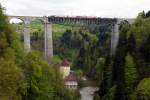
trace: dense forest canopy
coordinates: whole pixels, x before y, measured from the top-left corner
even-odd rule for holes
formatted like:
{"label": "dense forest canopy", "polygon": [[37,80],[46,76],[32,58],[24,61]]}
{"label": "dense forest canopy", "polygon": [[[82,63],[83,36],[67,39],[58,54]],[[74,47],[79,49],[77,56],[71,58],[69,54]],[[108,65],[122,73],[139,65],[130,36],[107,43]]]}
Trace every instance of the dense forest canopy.
{"label": "dense forest canopy", "polygon": [[78,96],[73,92],[71,92],[64,87],[64,84],[60,75],[57,70],[52,67],[54,65],[49,65],[43,58],[41,53],[37,51],[31,51],[30,53],[26,54],[24,52],[22,48],[23,48],[22,42],[20,41],[21,39],[15,31],[12,25],[10,25],[7,19],[7,16],[4,14],[2,6],[0,6],[0,76],[1,74],[0,81],[0,99],[3,100],[77,100],[79,96]]}
{"label": "dense forest canopy", "polygon": [[95,98],[97,100],[149,100],[150,98],[150,92],[148,84],[149,84],[150,73],[150,29],[150,19],[149,12],[145,13],[146,12],[143,12],[138,15],[133,24],[130,24],[126,21],[121,22],[119,30],[120,31],[120,35],[116,53],[113,58],[107,57],[105,59],[111,62],[105,62],[105,69],[103,70],[104,74],[103,79],[100,85],[100,88],[98,94]]}
{"label": "dense forest canopy", "polygon": [[143,12],[139,13],[133,24],[129,24],[128,21],[121,21],[119,29],[119,40],[116,51],[114,56],[111,56],[110,53],[111,31],[110,26],[106,26],[87,28],[82,28],[68,26],[58,25],[53,25],[53,36],[54,56],[49,65],[45,60],[43,56],[44,40],[44,32],[42,23],[38,20],[31,22],[30,26],[31,30],[31,45],[32,49],[27,55],[23,49],[23,40],[16,31],[16,26],[19,29],[23,28],[23,23],[15,24],[9,24],[7,17],[4,13],[4,8],[0,5],[0,77],[0,100],[66,100],[79,100],[79,96],[78,91],[70,91],[64,86],[64,82],[59,72],[55,66],[64,59],[68,59],[71,64],[71,70],[73,70],[77,73],[79,81],[79,86],[83,86],[82,81],[80,84],[81,79],[85,76],[92,80],[96,81],[99,87],[99,91],[95,93],[95,100],[150,100],[150,34],[150,11],[146,12],[148,13]]}

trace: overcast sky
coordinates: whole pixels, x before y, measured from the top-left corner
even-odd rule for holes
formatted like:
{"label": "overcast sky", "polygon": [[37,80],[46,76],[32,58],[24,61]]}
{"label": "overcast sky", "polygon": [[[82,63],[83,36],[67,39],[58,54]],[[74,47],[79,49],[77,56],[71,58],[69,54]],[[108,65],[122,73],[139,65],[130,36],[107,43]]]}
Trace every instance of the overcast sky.
{"label": "overcast sky", "polygon": [[79,16],[91,16],[108,17],[112,17],[110,18],[117,17],[128,18],[132,18],[136,17],[138,13],[144,10],[145,11],[146,11],[150,10],[150,0],[0,0],[0,2],[2,5],[2,6],[6,8],[6,13],[10,15],[17,15],[36,16],[41,16],[60,15]]}

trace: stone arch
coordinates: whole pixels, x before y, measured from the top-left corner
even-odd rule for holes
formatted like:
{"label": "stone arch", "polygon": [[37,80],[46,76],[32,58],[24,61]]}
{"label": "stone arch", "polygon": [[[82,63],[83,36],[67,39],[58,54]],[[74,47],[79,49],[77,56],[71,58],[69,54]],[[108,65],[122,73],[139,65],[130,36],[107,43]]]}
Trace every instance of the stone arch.
{"label": "stone arch", "polygon": [[22,16],[8,16],[8,21],[10,22],[11,19],[18,19],[22,21],[23,25],[24,26],[20,29],[18,30],[17,28],[17,33],[19,33],[21,37],[21,41],[22,39],[24,43],[24,50],[27,54],[30,50],[30,30],[27,25],[30,21],[28,17]]}
{"label": "stone arch", "polygon": [[25,19],[19,16],[8,16],[8,23],[9,21],[9,24],[12,19],[16,19],[22,21],[22,23],[25,23]]}
{"label": "stone arch", "polygon": [[51,24],[48,20],[48,17],[44,16],[44,17],[28,16],[8,16],[8,21],[12,19],[13,18],[19,19],[23,21],[24,26],[23,29],[23,33],[22,31],[23,35],[24,39],[23,38],[24,42],[24,50],[27,54],[30,50],[30,27],[27,25],[34,20],[40,20],[43,25],[44,25],[43,30],[44,28],[44,45],[45,53],[45,57],[48,61],[52,58],[53,54],[53,49],[52,34],[52,22]]}
{"label": "stone arch", "polygon": [[12,18],[10,19],[9,20],[10,25],[11,24],[16,23],[23,23],[25,22],[21,19],[17,18]]}
{"label": "stone arch", "polygon": [[43,17],[32,17],[31,19],[30,17],[30,22],[33,21],[38,20],[42,22],[40,23],[44,23],[45,22]]}
{"label": "stone arch", "polygon": [[[9,16],[8,21],[10,24],[14,24],[23,25],[24,24],[24,20],[18,17],[10,17]],[[21,27],[14,27],[16,28],[16,31],[20,36],[22,38],[23,33],[22,35],[23,32],[24,31],[19,28]]]}
{"label": "stone arch", "polygon": [[43,50],[44,46],[44,35],[45,31],[44,26],[44,20],[40,18],[33,18],[31,19],[30,20],[30,24],[32,28],[33,26],[33,31],[30,32],[31,43],[30,41],[31,47],[33,49],[35,49],[39,51],[44,52],[44,48]]}

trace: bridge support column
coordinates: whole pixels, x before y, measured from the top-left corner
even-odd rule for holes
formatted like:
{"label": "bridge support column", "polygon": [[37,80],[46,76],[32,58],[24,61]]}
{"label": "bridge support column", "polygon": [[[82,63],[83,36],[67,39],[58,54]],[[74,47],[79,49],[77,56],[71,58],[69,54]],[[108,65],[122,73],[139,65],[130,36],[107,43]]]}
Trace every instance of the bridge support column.
{"label": "bridge support column", "polygon": [[119,36],[119,27],[118,23],[114,23],[116,24],[113,24],[112,28],[111,39],[111,55],[113,56],[114,55],[118,44]]}
{"label": "bridge support column", "polygon": [[24,50],[27,54],[30,50],[30,29],[26,27],[25,27],[23,31],[24,41]]}
{"label": "bridge support column", "polygon": [[24,20],[25,28],[23,29],[24,43],[24,49],[25,53],[29,53],[30,51],[30,30],[29,26],[30,22],[30,19],[26,17]]}
{"label": "bridge support column", "polygon": [[45,33],[45,57],[48,62],[50,62],[50,61],[53,56],[53,46],[52,33],[52,23],[46,22],[44,23]]}

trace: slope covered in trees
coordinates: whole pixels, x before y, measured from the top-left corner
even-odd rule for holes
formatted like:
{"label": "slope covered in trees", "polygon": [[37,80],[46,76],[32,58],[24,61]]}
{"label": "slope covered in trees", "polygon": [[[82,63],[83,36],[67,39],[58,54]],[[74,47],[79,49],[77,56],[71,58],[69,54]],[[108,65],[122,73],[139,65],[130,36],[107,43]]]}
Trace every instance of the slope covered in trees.
{"label": "slope covered in trees", "polygon": [[[145,14],[143,11],[135,20],[135,21],[131,26],[126,20],[121,23],[119,28],[120,32],[119,42],[117,48],[115,55],[111,58],[111,62],[106,62],[104,72],[107,74],[104,74],[104,81],[103,79],[100,85],[99,94],[100,95],[95,97],[96,99],[100,98],[100,100],[149,100],[150,98],[150,90],[148,84],[150,85],[149,83],[150,71],[150,62],[149,58],[150,54],[149,53],[150,51],[149,46],[150,48],[149,42],[150,30],[150,21],[149,12]],[[106,60],[108,59],[106,56]],[[108,69],[112,68],[111,69],[111,70]]]}
{"label": "slope covered in trees", "polygon": [[4,7],[3,9],[0,5],[0,76],[1,74],[0,81],[0,100],[76,100],[79,98],[74,93],[67,90],[64,86],[64,84],[57,70],[52,67],[54,65],[50,65],[43,59],[42,54],[36,51],[31,51],[30,53],[26,54],[24,53],[22,44],[18,35],[15,31],[13,27],[8,23],[7,16],[3,13]]}
{"label": "slope covered in trees", "polygon": [[[99,85],[99,89],[98,93],[95,97],[96,100],[150,100],[150,87],[149,89],[150,81],[150,20],[150,12],[144,13],[145,12],[140,13],[131,26],[126,20],[122,22],[119,27],[120,33],[119,41],[115,55],[110,56],[110,29],[106,27],[96,27],[92,29],[85,29],[87,30],[79,29],[71,30],[71,27],[67,27],[60,25],[54,25],[54,32],[53,36],[54,44],[54,59],[52,59],[53,64],[49,65],[43,58],[42,52],[32,51],[28,54],[24,53],[22,44],[20,38],[11,25],[7,22],[7,16],[3,13],[3,9],[0,5],[0,77],[0,99],[5,100],[79,100],[78,95],[72,92],[68,91],[65,87],[62,79],[57,69],[52,68],[62,59],[67,58],[71,63],[71,68],[75,70],[81,78],[83,74],[95,80]],[[33,22],[30,27],[33,28],[31,35],[31,41],[37,40],[39,39],[43,41],[43,31],[40,25]],[[35,30],[34,32],[34,28],[38,28]]]}

